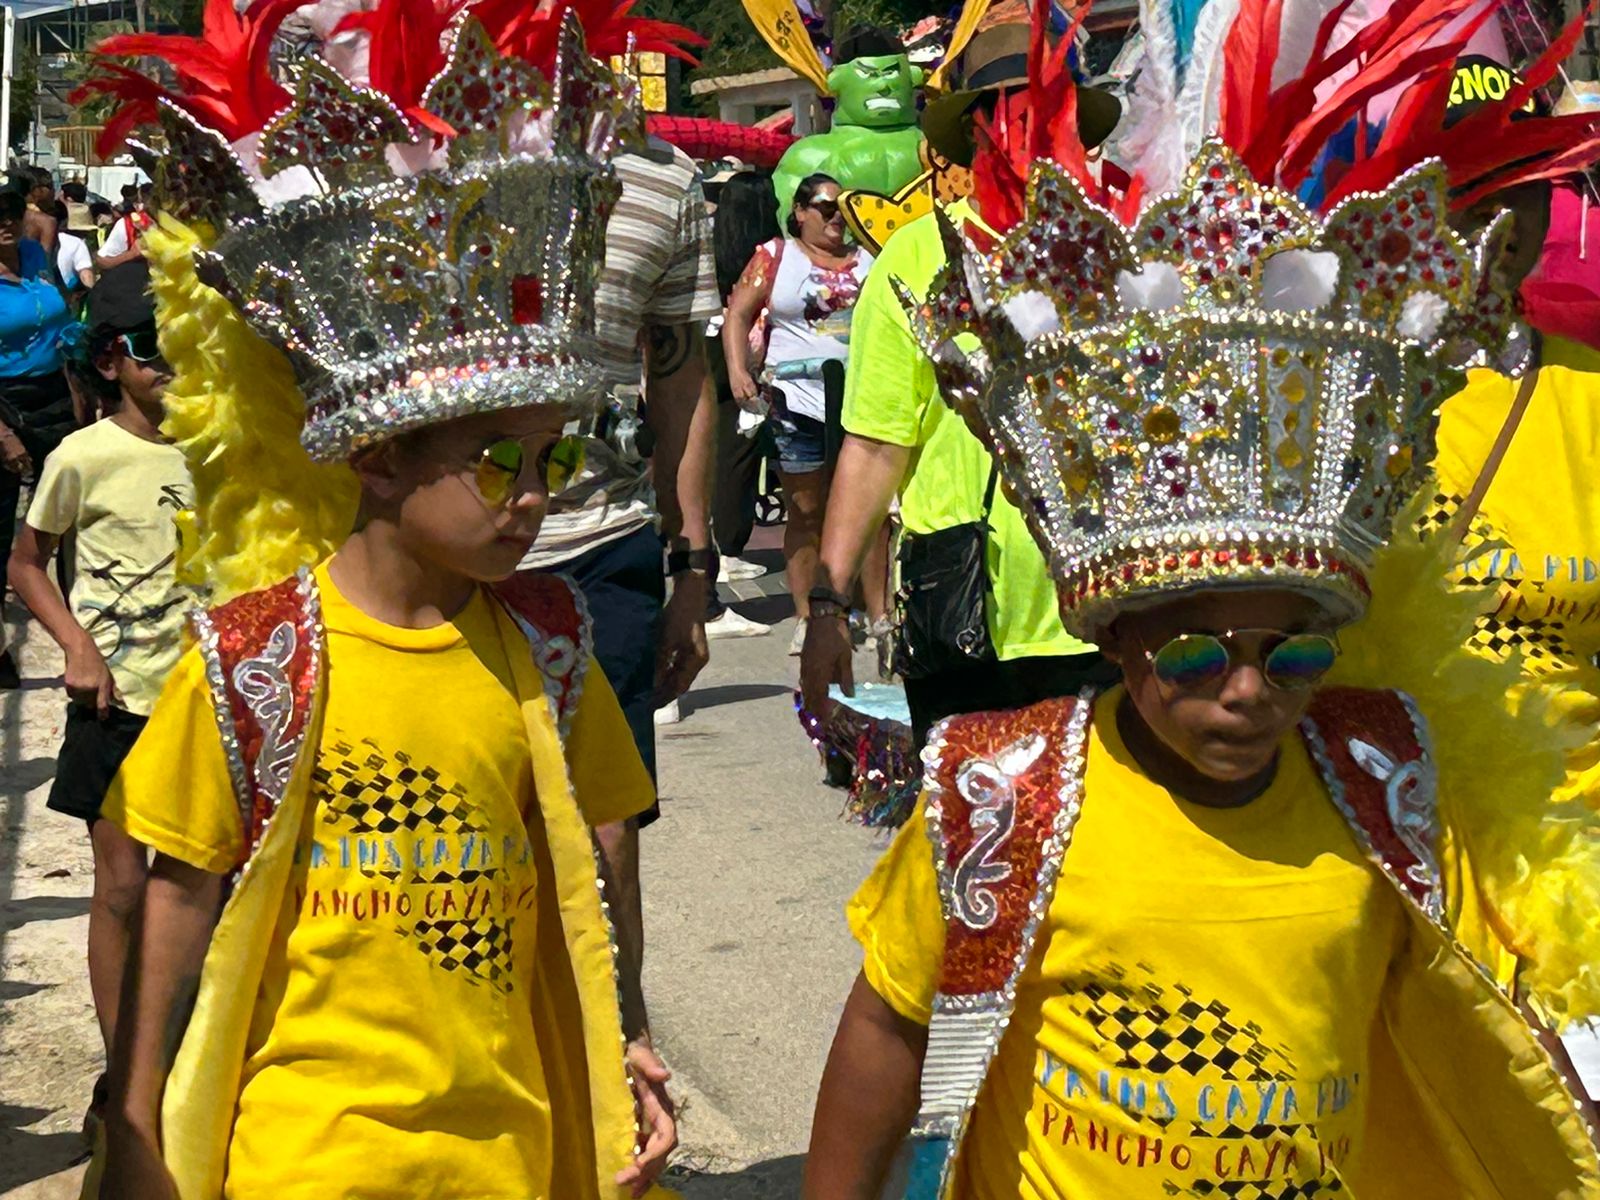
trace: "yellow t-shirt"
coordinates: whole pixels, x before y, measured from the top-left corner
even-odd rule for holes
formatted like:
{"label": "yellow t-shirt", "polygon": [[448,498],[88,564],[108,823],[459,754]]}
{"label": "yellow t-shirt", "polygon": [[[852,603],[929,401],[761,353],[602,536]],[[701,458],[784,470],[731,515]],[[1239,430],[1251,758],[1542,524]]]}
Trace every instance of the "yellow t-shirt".
{"label": "yellow t-shirt", "polygon": [[[326,711],[306,826],[269,954],[250,1033],[228,1169],[228,1196],[525,1199],[549,1195],[551,1106],[530,1011],[539,905],[549,902],[549,850],[541,833],[525,724],[514,694],[508,653],[528,653],[524,642],[507,647],[483,592],[452,622],[422,631],[387,626],[354,609],[319,567],[328,661]],[[107,813],[140,842],[205,869],[224,872],[237,859],[240,827],[198,654],[186,654],[108,800]],[[592,823],[618,819],[649,804],[649,784],[603,674],[591,663],[569,744],[575,789]]]}
{"label": "yellow t-shirt", "polygon": [[[1348,1193],[1361,1151],[1368,1041],[1390,961],[1399,950],[1403,918],[1396,895],[1363,858],[1296,738],[1285,740],[1276,779],[1266,793],[1241,809],[1219,810],[1187,803],[1153,783],[1133,763],[1114,726],[1118,688],[1098,700],[1087,762],[1085,801],[1046,920],[1017,990],[1016,1008],[977,1105],[958,1171],[958,1195],[968,1200],[1322,1196]],[[919,812],[851,902],[849,914],[870,984],[898,1013],[924,1024],[929,1020],[945,934],[932,858]]]}
{"label": "yellow t-shirt", "polygon": [[[1491,544],[1462,564],[1460,579],[1496,587],[1472,644],[1489,654],[1522,649],[1535,675],[1582,665],[1592,668],[1600,655],[1600,351],[1550,337],[1535,392],[1480,509],[1477,543]],[[1474,370],[1465,388],[1441,407],[1436,468],[1441,490],[1432,519],[1446,523],[1470,492],[1507,415],[1518,388],[1518,381],[1488,370]]]}
{"label": "yellow t-shirt", "polygon": [[147,716],[182,649],[185,619],[196,597],[177,580],[174,559],[179,544],[175,516],[193,504],[193,491],[186,463],[177,446],[143,439],[108,418],[68,435],[46,460],[26,518],[32,528],[57,537],[74,530],[76,571],[71,598],[73,613],[94,640],[112,673],[120,707]]}
{"label": "yellow t-shirt", "polygon": [[[913,460],[900,494],[900,516],[907,532],[926,534],[979,519],[993,458],[936,390],[932,363],[912,338],[908,319],[890,282],[896,278],[916,294],[925,293],[946,259],[936,218],[931,213],[908,224],[890,239],[868,276],[854,311],[842,420],[847,433],[914,449]],[[1086,653],[1093,648],[1067,634],[1061,622],[1055,590],[1043,554],[1018,511],[997,484],[991,511],[987,566],[994,599],[990,607],[990,630],[999,659]],[[951,217],[959,222],[974,215],[971,206],[962,201],[949,209]]]}

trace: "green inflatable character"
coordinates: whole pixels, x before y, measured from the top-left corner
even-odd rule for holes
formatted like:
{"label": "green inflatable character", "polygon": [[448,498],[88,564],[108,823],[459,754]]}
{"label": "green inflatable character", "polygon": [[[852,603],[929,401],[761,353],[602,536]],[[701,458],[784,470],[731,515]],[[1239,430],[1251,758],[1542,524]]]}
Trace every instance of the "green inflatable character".
{"label": "green inflatable character", "polygon": [[773,181],[782,221],[786,222],[798,184],[809,175],[820,172],[834,177],[844,190],[864,190],[892,196],[924,171],[916,92],[926,79],[922,69],[911,64],[898,37],[870,26],[853,29],[838,45],[838,62],[827,75],[828,89],[836,101],[830,131],[799,139],[784,155],[774,171]]}

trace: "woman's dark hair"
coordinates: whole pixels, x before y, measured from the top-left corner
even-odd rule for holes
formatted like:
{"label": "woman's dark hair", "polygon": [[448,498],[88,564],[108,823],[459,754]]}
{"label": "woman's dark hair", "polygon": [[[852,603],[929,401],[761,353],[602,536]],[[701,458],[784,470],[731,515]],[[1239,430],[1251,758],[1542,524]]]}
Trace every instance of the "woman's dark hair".
{"label": "woman's dark hair", "polygon": [[66,204],[63,200],[58,198],[53,203],[51,207],[51,212],[58,222],[60,224],[64,226],[69,219],[69,212]]}
{"label": "woman's dark hair", "polygon": [[714,216],[712,237],[718,286],[724,305],[758,246],[780,235],[777,201],[770,174],[753,171],[742,171],[723,182]]}
{"label": "woman's dark hair", "polygon": [[87,199],[87,188],[81,181],[74,180],[63,183],[60,189],[61,195],[69,201],[76,203],[85,203]]}
{"label": "woman's dark hair", "polygon": [[818,190],[825,185],[839,186],[836,179],[824,173],[815,173],[804,178],[797,187],[787,222],[788,233],[795,237],[800,237],[800,226],[795,214],[796,209],[810,206]]}
{"label": "woman's dark hair", "polygon": [[0,221],[17,221],[23,218],[27,210],[27,202],[24,195],[13,188],[0,189]]}
{"label": "woman's dark hair", "polygon": [[113,217],[116,215],[112,205],[108,202],[104,201],[94,201],[89,205],[91,216],[97,219],[102,216]]}

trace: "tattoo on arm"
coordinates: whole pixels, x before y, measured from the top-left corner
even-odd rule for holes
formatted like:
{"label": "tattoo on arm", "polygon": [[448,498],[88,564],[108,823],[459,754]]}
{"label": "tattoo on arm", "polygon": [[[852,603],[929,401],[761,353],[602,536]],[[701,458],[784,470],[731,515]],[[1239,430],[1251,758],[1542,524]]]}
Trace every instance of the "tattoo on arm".
{"label": "tattoo on arm", "polygon": [[697,345],[697,341],[689,324],[671,326],[651,325],[646,328],[648,374],[651,379],[665,379],[675,374],[686,365]]}

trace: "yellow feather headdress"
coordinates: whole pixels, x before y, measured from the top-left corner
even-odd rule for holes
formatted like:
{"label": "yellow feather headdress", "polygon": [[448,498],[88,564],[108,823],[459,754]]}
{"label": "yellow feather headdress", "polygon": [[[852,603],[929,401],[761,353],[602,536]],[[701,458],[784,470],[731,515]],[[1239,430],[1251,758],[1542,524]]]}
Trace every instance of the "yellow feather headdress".
{"label": "yellow feather headdress", "polygon": [[166,392],[163,431],[179,445],[189,463],[196,496],[184,571],[205,585],[208,604],[220,604],[242,593],[271,585],[331,553],[352,529],[358,496],[356,477],[346,464],[314,464],[299,441],[305,404],[286,357],[251,329],[231,301],[196,277],[194,253],[210,244],[211,230],[164,214],[144,236],[164,354],[176,375]]}

